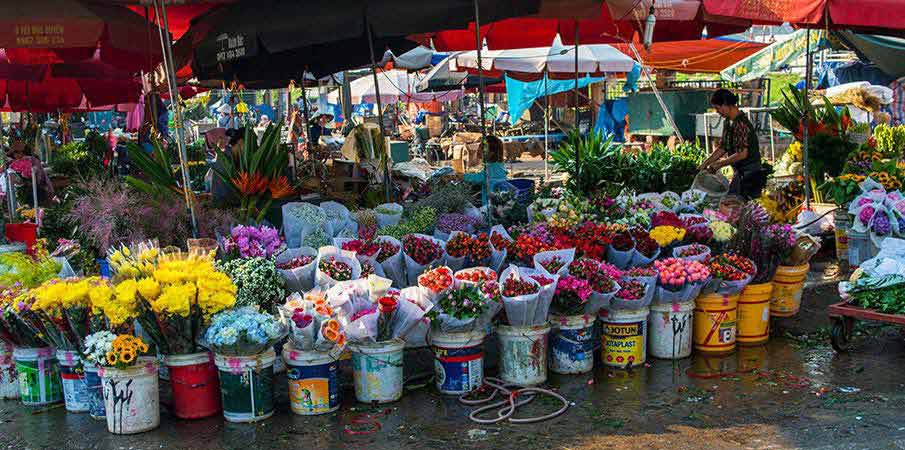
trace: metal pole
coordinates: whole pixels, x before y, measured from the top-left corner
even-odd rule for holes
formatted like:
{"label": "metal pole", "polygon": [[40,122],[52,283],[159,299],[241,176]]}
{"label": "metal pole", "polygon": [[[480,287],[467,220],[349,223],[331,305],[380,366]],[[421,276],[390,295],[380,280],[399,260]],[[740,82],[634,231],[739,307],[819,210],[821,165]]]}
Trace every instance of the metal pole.
{"label": "metal pole", "polygon": [[[575,122],[575,131],[576,135],[580,132],[579,127],[579,106],[578,108],[579,94],[578,90],[579,83],[578,79],[579,73],[578,65],[579,59],[579,30],[578,21],[576,18],[575,23],[575,44],[574,49],[575,53],[574,58],[575,69],[574,92],[573,94]],[[580,154],[580,145],[576,144],[574,148],[576,153],[576,173],[577,177],[581,177]]]}
{"label": "metal pole", "polygon": [[33,162],[31,168],[31,173],[32,193],[34,209],[33,209],[35,216],[35,223],[40,230],[41,224],[41,220],[39,212],[38,196],[37,183],[36,170],[37,170]]}
{"label": "metal pole", "polygon": [[550,104],[548,90],[548,71],[545,67],[544,76],[544,94],[545,98],[544,121],[545,132],[544,137],[544,180],[546,183],[549,179],[548,162],[549,136],[549,123],[550,119],[549,114]]}
{"label": "metal pole", "polygon": [[489,169],[487,165],[488,151],[487,132],[484,117],[485,87],[483,75],[482,56],[482,41],[480,31],[480,19],[479,4],[478,0],[474,0],[475,18],[475,29],[476,51],[479,81],[479,99],[478,110],[482,136],[482,160],[484,168],[485,182],[486,204],[487,208],[486,212],[488,225],[492,223],[491,205],[490,196],[491,190]]}
{"label": "metal pole", "polygon": [[380,142],[380,147],[385,158],[384,171],[385,196],[387,202],[391,202],[390,173],[390,160],[391,156],[386,148],[387,138],[384,127],[382,100],[379,87],[379,81],[377,73],[377,67],[374,50],[372,32],[369,22],[366,27],[368,41],[370,53],[372,73],[374,83],[376,99],[376,103],[378,111],[378,122],[383,142]]}
{"label": "metal pole", "polygon": [[198,238],[198,228],[187,163],[187,154],[185,145],[181,106],[178,91],[176,87],[176,76],[173,61],[172,46],[169,38],[167,13],[164,2],[160,0],[154,0],[155,12],[158,18],[162,20],[163,29],[157,27],[161,39],[163,63],[167,74],[167,82],[174,113],[174,124],[176,132],[176,141],[179,153],[180,165],[183,181],[183,188],[186,204],[190,213],[193,237]]}
{"label": "metal pole", "polygon": [[803,99],[804,104],[802,106],[804,113],[803,121],[802,144],[803,169],[805,194],[805,208],[810,210],[811,192],[808,156],[809,148],[809,140],[808,131],[810,118],[809,113],[810,108],[808,94],[811,84],[812,55],[810,41],[810,36],[811,30],[807,28],[806,35],[806,56],[805,83]]}

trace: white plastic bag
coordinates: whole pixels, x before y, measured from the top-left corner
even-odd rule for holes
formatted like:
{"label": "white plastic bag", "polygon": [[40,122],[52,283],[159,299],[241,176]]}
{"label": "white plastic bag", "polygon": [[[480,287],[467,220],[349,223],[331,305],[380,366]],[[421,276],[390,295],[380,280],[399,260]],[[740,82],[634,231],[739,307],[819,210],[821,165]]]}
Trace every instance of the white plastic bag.
{"label": "white plastic bag", "polygon": [[[539,271],[546,274],[564,276],[568,274],[568,268],[569,266],[575,258],[575,251],[574,247],[569,249],[557,250],[540,252],[534,255],[533,259],[534,263],[534,268]],[[551,272],[541,264],[555,257],[559,257],[559,258],[563,264],[557,271]]]}
{"label": "white plastic bag", "polygon": [[[468,256],[455,257],[447,253],[446,256],[446,265],[454,271],[458,271],[466,267]],[[471,237],[470,235],[461,231],[453,231],[448,235],[448,239],[445,240],[447,243],[459,234]],[[435,231],[435,237],[437,237],[437,231]]]}
{"label": "white plastic bag", "polygon": [[[283,228],[286,239],[286,245],[290,248],[295,248],[300,247],[306,230],[309,231],[318,228],[326,230],[326,212],[321,208],[308,202],[292,202],[282,205]],[[315,221],[304,221],[298,215],[304,215]],[[329,230],[331,236],[333,230]]]}
{"label": "white plastic bag", "polygon": [[332,237],[334,236],[346,227],[347,223],[350,222],[350,213],[348,209],[340,203],[333,201],[327,201],[320,204],[320,206],[325,212],[327,216],[327,221],[331,226],[333,233]]}
{"label": "white plastic bag", "polygon": [[315,257],[311,263],[294,269],[278,269],[285,282],[285,287],[288,292],[296,292],[303,293],[312,289],[315,285],[315,272],[317,265],[317,257],[318,253],[315,249],[308,247],[301,247],[297,248],[290,248],[285,250],[275,257],[275,261],[277,265],[284,263],[301,256],[311,256]]}
{"label": "white plastic bag", "polygon": [[402,288],[407,286],[405,272],[405,262],[401,242],[397,239],[390,236],[379,236],[375,239],[380,242],[388,241],[394,244],[398,250],[394,255],[386,255],[381,252],[379,256],[383,260],[380,264],[383,269],[385,277],[391,279],[396,287]]}
{"label": "white plastic bag", "polygon": [[[317,266],[315,273],[315,285],[329,288],[342,281],[346,281],[357,280],[360,276],[361,267],[353,252],[348,252],[332,246],[321,247],[318,251]],[[351,280],[336,280],[320,270],[320,262],[334,256],[337,260],[349,265],[351,269]]]}
{"label": "white plastic bag", "polygon": [[520,273],[525,277],[529,277],[537,275],[552,279],[552,282],[544,286],[540,286],[538,304],[535,310],[534,318],[531,325],[539,325],[546,322],[549,314],[549,311],[560,275],[556,274],[550,274],[543,270],[525,268],[521,268]]}
{"label": "white plastic bag", "polygon": [[[524,277],[517,266],[511,265],[502,272],[499,284],[500,292],[507,315],[510,326],[524,326],[533,325],[533,323],[540,296],[540,285],[534,280],[529,277]],[[527,281],[533,284],[537,287],[538,292],[532,294],[510,297],[502,296],[505,283],[510,276],[522,280]]]}
{"label": "white plastic bag", "polygon": [[[379,229],[388,226],[397,225],[401,219],[403,210],[403,206],[396,203],[386,203],[379,205],[374,209],[378,225]],[[379,210],[391,211],[393,213],[388,213],[380,212]]]}
{"label": "white plastic bag", "polygon": [[421,234],[412,234],[411,236],[427,239],[432,241],[444,249],[440,257],[432,261],[427,262],[427,264],[419,264],[403,251],[404,259],[405,257],[406,286],[413,286],[417,284],[417,279],[429,266],[439,266],[444,264],[446,256],[445,251],[445,242],[434,237]]}

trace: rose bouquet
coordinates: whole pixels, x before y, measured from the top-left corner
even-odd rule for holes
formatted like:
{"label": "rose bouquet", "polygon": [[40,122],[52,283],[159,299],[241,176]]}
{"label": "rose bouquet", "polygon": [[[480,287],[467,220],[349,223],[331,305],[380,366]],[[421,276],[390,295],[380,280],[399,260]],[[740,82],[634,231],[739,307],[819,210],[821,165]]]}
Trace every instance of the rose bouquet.
{"label": "rose bouquet", "polygon": [[475,267],[473,268],[465,269],[458,271],[453,275],[457,286],[468,285],[476,286],[487,281],[496,281],[498,276],[494,270],[486,267]]}
{"label": "rose bouquet", "polygon": [[224,239],[222,245],[226,259],[245,258],[270,258],[280,251],[283,247],[283,241],[280,237],[278,231],[274,228],[266,226],[247,226],[239,225],[232,228],[230,232],[230,236]]}
{"label": "rose bouquet", "polygon": [[648,306],[650,299],[647,293],[650,288],[648,285],[636,280],[624,280],[611,301],[609,310],[636,310]]}
{"label": "rose bouquet", "polygon": [[654,263],[659,275],[655,298],[660,303],[678,303],[692,300],[697,297],[705,283],[710,280],[710,270],[700,262],[674,258],[668,258],[663,260],[659,260]]}
{"label": "rose bouquet", "polygon": [[537,270],[553,275],[563,275],[568,273],[568,267],[575,258],[575,248],[566,248],[568,249],[540,252],[533,257],[534,263],[533,267]]}
{"label": "rose bouquet", "polygon": [[560,278],[557,282],[551,305],[551,309],[556,315],[567,316],[583,314],[592,293],[589,283],[585,280],[569,275]]}
{"label": "rose bouquet", "polygon": [[660,255],[660,247],[656,241],[650,237],[648,233],[642,230],[639,230],[633,234],[635,241],[635,250],[633,258],[631,262],[631,266],[645,266],[650,264]]}
{"label": "rose bouquet", "polygon": [[402,250],[402,245],[400,241],[395,238],[388,236],[379,236],[375,239],[381,248],[377,256],[377,261],[381,266],[386,277],[391,279],[396,286],[405,286],[407,282],[405,274],[405,259]]}
{"label": "rose bouquet", "polygon": [[754,264],[750,259],[731,253],[712,256],[705,262],[713,278],[708,285],[708,289],[718,294],[727,295],[735,294],[742,291],[751,281],[756,273],[756,268]]}
{"label": "rose bouquet", "polygon": [[710,242],[713,238],[714,234],[710,227],[706,225],[699,226],[693,226],[687,228],[686,236],[686,240],[695,243],[706,244]]}
{"label": "rose bouquet", "polygon": [[593,315],[597,314],[598,310],[607,306],[610,300],[619,287],[617,281],[621,276],[620,270],[612,264],[604,263],[588,258],[581,258],[574,261],[569,267],[569,273],[578,278],[588,281],[592,294],[590,300],[586,305],[586,314]]}
{"label": "rose bouquet", "polygon": [[446,245],[447,259],[447,263],[453,270],[457,270],[467,267],[485,265],[489,264],[492,254],[492,250],[490,240],[486,233],[481,233],[475,236],[472,236],[459,231],[454,231]]}
{"label": "rose bouquet", "polygon": [[607,251],[607,260],[616,266],[622,268],[628,267],[634,257],[635,241],[630,233],[624,232],[614,236]]}
{"label": "rose bouquet", "polygon": [[305,292],[313,288],[315,284],[316,259],[317,251],[309,247],[300,247],[287,249],[279,254],[275,260],[275,267],[284,280],[285,290],[288,292]]}
{"label": "rose bouquet", "polygon": [[241,306],[258,306],[264,311],[275,312],[278,304],[285,296],[285,282],[284,278],[277,268],[274,259],[257,258],[235,259],[228,261],[218,261],[215,265],[217,270],[227,275],[236,286],[236,305]]}
{"label": "rose bouquet", "polygon": [[361,269],[361,264],[352,252],[345,251],[333,246],[326,246],[320,248],[318,252],[317,267],[315,271],[315,285],[328,288],[342,282],[360,279]]}
{"label": "rose bouquet", "polygon": [[344,239],[338,238],[333,241],[338,243],[341,249],[355,253],[361,261],[361,258],[376,258],[381,249],[380,243],[362,239]]}
{"label": "rose bouquet", "polygon": [[432,301],[445,292],[453,287],[453,272],[449,267],[441,266],[427,271],[418,277],[418,286],[427,292],[427,297]]}
{"label": "rose bouquet", "polygon": [[672,253],[673,257],[694,261],[705,261],[711,254],[711,249],[705,245],[699,244],[691,244],[674,248]]}
{"label": "rose bouquet", "polygon": [[207,330],[204,334],[203,344],[216,354],[226,356],[254,356],[273,349],[274,345],[286,336],[287,331],[277,318],[270,314],[260,312],[251,307],[244,307],[224,311],[214,315]]}
{"label": "rose bouquet", "polygon": [[685,228],[685,225],[678,215],[671,211],[661,211],[654,214],[651,218],[651,225],[654,229],[659,226],[671,226],[677,228]]}
{"label": "rose bouquet", "polygon": [[602,260],[606,257],[608,248],[612,240],[617,233],[626,229],[623,225],[611,224],[597,224],[590,222],[586,222],[575,229],[575,239],[573,245],[557,248],[564,248],[575,247],[577,255],[584,257]]}
{"label": "rose bouquet", "polygon": [[86,361],[93,365],[108,368],[125,369],[136,364],[140,356],[148,352],[148,346],[142,339],[129,334],[116,335],[108,331],[100,331],[86,336],[82,353]]}
{"label": "rose bouquet", "polygon": [[[658,279],[658,272],[654,265],[651,266],[643,267],[636,267],[623,271],[621,279],[623,281],[636,281],[641,283],[646,286],[645,297],[641,300],[649,306],[656,291]],[[621,281],[619,285],[623,285]]]}
{"label": "rose bouquet", "polygon": [[520,326],[539,325],[533,322],[536,320],[536,311],[540,302],[540,294],[541,288],[540,284],[529,276],[524,276],[517,266],[511,265],[502,272],[499,285],[499,290],[506,313],[508,324],[512,326]]}
{"label": "rose bouquet", "polygon": [[402,244],[403,252],[405,259],[405,266],[407,278],[407,285],[416,285],[418,276],[425,271],[428,266],[433,266],[442,265],[445,261],[445,242],[425,235],[415,234],[411,234],[403,237]]}

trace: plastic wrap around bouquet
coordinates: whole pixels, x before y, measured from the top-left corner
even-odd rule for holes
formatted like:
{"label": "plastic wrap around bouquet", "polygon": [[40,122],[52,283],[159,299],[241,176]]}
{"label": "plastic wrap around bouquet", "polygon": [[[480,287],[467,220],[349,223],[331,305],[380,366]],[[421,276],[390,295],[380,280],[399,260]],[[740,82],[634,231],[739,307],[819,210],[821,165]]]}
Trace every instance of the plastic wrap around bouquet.
{"label": "plastic wrap around bouquet", "polygon": [[461,231],[454,231],[449,234],[449,238],[446,242],[445,246],[446,250],[446,263],[452,270],[457,271],[464,268],[489,265],[492,261],[493,249],[489,240],[489,236],[483,233],[476,235],[469,234]]}
{"label": "plastic wrap around bouquet", "polygon": [[494,317],[502,310],[503,306],[500,301],[496,281],[488,281],[477,285],[465,286],[449,291],[442,296],[438,298],[430,323],[430,330],[448,333],[464,333],[478,331],[487,332]]}
{"label": "plastic wrap around bouquet", "polygon": [[649,306],[652,299],[647,293],[652,289],[649,285],[637,280],[626,279],[621,283],[619,288],[612,298],[607,309],[611,311],[616,311],[637,310]]}
{"label": "plastic wrap around bouquet", "polygon": [[678,212],[683,206],[682,197],[678,194],[674,192],[668,191],[661,193],[659,203],[663,210]]}
{"label": "plastic wrap around bouquet", "polygon": [[575,258],[575,248],[540,252],[534,255],[533,259],[534,263],[534,269],[543,273],[550,275],[565,276],[568,272],[568,267]]}
{"label": "plastic wrap around bouquet", "polygon": [[426,271],[418,276],[417,288],[420,289],[425,297],[432,302],[435,302],[437,298],[445,294],[450,290],[454,288],[454,273],[450,267],[446,266],[441,266]]}
{"label": "plastic wrap around bouquet", "polygon": [[315,274],[318,251],[309,247],[300,247],[298,248],[290,248],[277,255],[275,259],[277,269],[285,281],[287,291],[292,292],[305,292],[312,289],[315,285]]}
{"label": "plastic wrap around bouquet", "polygon": [[[627,268],[631,263],[634,258],[636,253],[634,245],[636,245],[632,239],[630,249],[626,249],[620,250],[615,247],[612,242],[607,249],[607,261],[618,268],[623,269]],[[631,237],[627,232],[617,236],[617,237],[621,236],[622,239],[627,239],[631,240]],[[624,244],[628,245],[628,240]]]}
{"label": "plastic wrap around bouquet", "polygon": [[510,243],[514,241],[506,229],[501,225],[496,225],[491,228],[490,233],[492,251],[491,262],[489,266],[491,268],[499,273],[507,257],[508,249],[506,248],[499,248],[494,243],[494,233],[498,234],[503,239]]}
{"label": "plastic wrap around bouquet", "polygon": [[346,228],[351,221],[351,216],[347,207],[340,203],[333,201],[328,201],[320,203],[320,208],[326,213],[328,228],[332,230],[332,234],[331,237],[336,236],[342,230]]}
{"label": "plastic wrap around bouquet", "polygon": [[340,356],[346,345],[345,326],[347,320],[337,315],[336,310],[327,303],[326,298],[322,291],[317,290],[303,296],[296,292],[288,298],[286,304],[279,307],[281,321],[288,328],[290,340],[294,349],[306,351],[316,351],[328,354],[335,359]]}
{"label": "plastic wrap around bouquet", "polygon": [[405,264],[406,282],[403,286],[416,286],[418,277],[429,267],[443,265],[446,257],[445,248],[445,242],[436,238],[422,234],[410,234],[403,237],[402,244],[402,249],[405,260]]}
{"label": "plastic wrap around bouquet", "polygon": [[482,283],[489,281],[497,281],[498,275],[496,271],[488,267],[479,267],[481,266],[459,270],[454,273],[454,288],[459,288],[465,286],[477,287]]}
{"label": "plastic wrap around bouquet", "polygon": [[400,290],[390,289],[374,303],[360,306],[349,318],[346,334],[348,341],[358,343],[383,342],[394,339],[408,340],[411,333],[415,330],[426,314],[433,306],[432,302],[422,299],[417,299],[418,293],[408,290],[404,296]]}
{"label": "plastic wrap around bouquet", "polygon": [[367,262],[375,266],[381,265],[378,260],[381,249],[380,243],[357,238],[347,238],[337,237],[332,240],[334,246],[343,250],[353,253],[358,261],[363,264]]}
{"label": "plastic wrap around bouquet", "polygon": [[403,206],[396,203],[384,203],[376,207],[374,211],[376,215],[379,228],[396,225],[400,222],[403,211]]}
{"label": "plastic wrap around bouquet", "polygon": [[684,260],[703,262],[709,258],[711,254],[711,250],[708,246],[701,244],[691,244],[683,246],[675,247],[671,255],[675,258],[686,259]]}
{"label": "plastic wrap around bouquet", "polygon": [[646,306],[651,304],[656,291],[658,280],[658,273],[655,267],[651,266],[652,267],[641,268],[641,267],[629,269],[623,273],[620,284],[625,284],[626,281],[637,281],[647,287],[644,298],[642,299]]}
{"label": "plastic wrap around bouquet", "polygon": [[377,260],[383,269],[384,277],[391,279],[397,287],[407,286],[407,282],[405,268],[405,261],[401,243],[398,239],[388,236],[379,236],[374,239],[381,247],[381,249],[377,256]]}
{"label": "plastic wrap around bouquet", "polygon": [[525,277],[531,278],[539,284],[540,288],[537,305],[534,314],[534,318],[531,323],[537,325],[545,323],[548,319],[551,303],[556,290],[560,275],[556,274],[550,274],[542,269],[519,268],[520,274]]}
{"label": "plastic wrap around bouquet", "polygon": [[706,264],[711,274],[711,279],[706,285],[705,290],[721,295],[733,295],[741,292],[750,283],[757,272],[757,268],[753,261],[743,256],[732,254],[719,254],[707,259]]}
{"label": "plastic wrap around bouquet", "polygon": [[541,288],[540,283],[528,276],[524,276],[516,265],[510,265],[500,275],[499,288],[508,321],[510,326],[524,326],[541,325],[546,321],[535,323],[537,309],[540,303],[540,294]]}
{"label": "plastic wrap around bouquet", "polygon": [[317,266],[315,272],[315,285],[320,287],[329,288],[340,282],[355,280],[360,277],[361,270],[361,266],[353,252],[344,251],[339,248],[331,246],[325,246],[318,249]]}
{"label": "plastic wrap around bouquet", "polygon": [[691,189],[681,193],[681,198],[682,204],[678,211],[679,212],[694,212],[701,211],[703,208],[708,195],[704,192],[696,189]]}
{"label": "plastic wrap around bouquet", "polygon": [[703,264],[696,261],[689,261],[676,258],[669,258],[654,262],[659,274],[657,286],[653,301],[660,304],[682,303],[694,300],[700,293],[703,288],[710,279],[710,270]]}
{"label": "plastic wrap around bouquet", "polygon": [[[327,213],[319,206],[304,202],[291,202],[282,206],[283,228],[286,239],[286,245],[291,248],[296,248],[302,246],[307,237],[309,241],[313,240],[324,241],[333,235],[333,230],[327,220]],[[321,242],[316,245],[308,245],[317,248],[327,242]]]}
{"label": "plastic wrap around bouquet", "polygon": [[608,307],[610,301],[619,289],[618,279],[622,276],[620,270],[612,264],[600,262],[591,258],[581,258],[574,261],[569,267],[569,271],[570,275],[587,281],[591,290],[590,296],[584,307],[584,314],[595,316],[600,309]]}
{"label": "plastic wrap around bouquet", "polygon": [[[879,247],[884,239],[893,235],[901,235],[905,230],[901,230],[900,223],[901,212],[895,205],[898,195],[889,196],[882,186],[871,178],[868,178],[860,184],[862,193],[852,201],[848,213],[854,216],[852,228],[856,232],[869,234],[874,244]],[[905,226],[905,220],[901,224]],[[901,208],[905,210],[905,205]]]}

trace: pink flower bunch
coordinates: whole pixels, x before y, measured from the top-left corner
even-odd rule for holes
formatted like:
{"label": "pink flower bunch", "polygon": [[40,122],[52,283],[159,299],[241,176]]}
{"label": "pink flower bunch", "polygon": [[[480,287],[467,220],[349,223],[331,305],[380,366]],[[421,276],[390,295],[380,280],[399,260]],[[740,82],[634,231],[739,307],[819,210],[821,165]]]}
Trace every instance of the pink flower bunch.
{"label": "pink flower bunch", "polygon": [[580,314],[583,310],[585,305],[592,293],[592,290],[587,280],[584,280],[571,275],[567,275],[558,279],[551,306],[556,312],[563,315],[569,315]]}
{"label": "pink flower bunch", "polygon": [[858,218],[859,218],[859,221],[865,224],[868,224],[870,220],[874,215],[876,211],[873,206],[866,206],[860,210]]}
{"label": "pink flower bunch", "polygon": [[698,283],[703,282],[710,277],[710,270],[704,265],[696,261],[690,261],[677,258],[668,258],[663,260],[655,261],[654,265],[659,272],[659,281],[660,285],[670,290],[676,291],[681,290],[688,283]]}
{"label": "pink flower bunch", "polygon": [[645,285],[638,281],[634,280],[628,280],[621,283],[620,290],[616,293],[616,297],[625,300],[639,300],[645,296]]}
{"label": "pink flower bunch", "polygon": [[347,241],[340,246],[344,250],[356,252],[359,255],[366,257],[374,256],[381,248],[379,244],[372,241],[368,241],[359,239]]}
{"label": "pink flower bunch", "polygon": [[318,267],[320,271],[327,275],[334,280],[339,281],[348,281],[352,279],[352,269],[349,264],[338,259],[334,256],[329,256],[329,257],[322,259]]}
{"label": "pink flower bunch", "polygon": [[533,275],[530,277],[539,283],[541,287],[547,286],[553,282],[553,279],[545,276],[543,275],[537,274],[539,275]]}
{"label": "pink flower bunch", "polygon": [[655,276],[658,274],[657,270],[653,267],[635,267],[627,270],[623,272],[623,276],[636,277],[648,277]]}
{"label": "pink flower bunch", "polygon": [[266,226],[245,226],[239,225],[231,229],[231,235],[224,243],[224,250],[228,253],[236,254],[241,258],[250,258],[259,257],[268,258],[274,255],[283,245],[283,241],[280,237],[278,231],[274,228]]}

